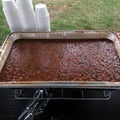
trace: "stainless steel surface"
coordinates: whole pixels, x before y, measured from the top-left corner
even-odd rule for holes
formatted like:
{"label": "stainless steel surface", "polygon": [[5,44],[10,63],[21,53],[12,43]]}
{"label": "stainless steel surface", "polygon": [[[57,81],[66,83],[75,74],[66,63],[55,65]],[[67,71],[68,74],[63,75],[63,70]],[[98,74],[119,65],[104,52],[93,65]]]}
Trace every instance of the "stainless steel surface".
{"label": "stainless steel surface", "polygon": [[[10,51],[14,42],[19,39],[53,39],[57,38],[58,39],[106,39],[104,38],[108,39],[113,42],[117,40],[119,41],[120,40],[119,35],[119,33],[112,32],[106,31],[71,31],[69,32],[57,32],[39,33],[12,33],[9,35],[7,37],[4,43],[1,48],[0,53],[0,71],[1,71],[4,65]],[[92,88],[90,87],[97,88],[106,88],[115,89],[115,88],[119,89],[120,85],[120,82],[101,82],[91,81],[93,82],[87,81],[79,81],[73,82],[75,81],[70,82],[60,81],[56,82],[56,81],[45,82],[35,81],[27,82],[21,81],[23,82],[0,82],[0,87],[3,88],[19,88],[23,87],[27,88],[32,87],[52,87],[71,87]]]}

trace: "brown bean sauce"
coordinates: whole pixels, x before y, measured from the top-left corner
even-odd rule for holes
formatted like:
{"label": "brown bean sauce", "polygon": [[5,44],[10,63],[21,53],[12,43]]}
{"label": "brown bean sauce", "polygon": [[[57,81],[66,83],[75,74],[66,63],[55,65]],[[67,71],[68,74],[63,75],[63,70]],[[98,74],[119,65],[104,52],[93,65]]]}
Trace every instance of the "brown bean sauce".
{"label": "brown bean sauce", "polygon": [[0,73],[0,82],[15,81],[120,81],[120,60],[115,50],[114,43],[106,39],[90,40],[25,40],[26,39],[23,39],[15,41],[11,50],[4,66],[1,72]]}

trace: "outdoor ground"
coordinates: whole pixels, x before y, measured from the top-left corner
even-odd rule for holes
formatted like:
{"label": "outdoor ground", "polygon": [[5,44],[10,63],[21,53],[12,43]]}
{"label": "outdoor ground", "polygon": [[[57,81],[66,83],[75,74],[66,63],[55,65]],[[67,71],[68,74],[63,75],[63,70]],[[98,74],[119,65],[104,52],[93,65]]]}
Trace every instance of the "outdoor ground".
{"label": "outdoor ground", "polygon": [[[34,5],[35,4],[41,2],[46,3],[48,7],[50,13],[51,21],[51,29],[52,31],[63,30],[105,30],[120,31],[120,0],[33,0]],[[1,0],[0,3],[0,44],[2,44],[2,43],[9,32],[10,32],[5,20],[5,18],[3,14],[2,9]]]}

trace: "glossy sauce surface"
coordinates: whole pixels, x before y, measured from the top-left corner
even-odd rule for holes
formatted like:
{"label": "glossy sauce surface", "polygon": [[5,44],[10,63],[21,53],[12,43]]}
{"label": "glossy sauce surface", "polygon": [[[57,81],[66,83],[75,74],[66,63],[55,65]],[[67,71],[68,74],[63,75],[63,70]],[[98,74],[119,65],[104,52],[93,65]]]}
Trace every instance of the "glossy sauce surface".
{"label": "glossy sauce surface", "polygon": [[120,81],[120,60],[115,49],[114,45],[115,44],[110,41],[106,39],[100,40],[46,40],[26,40],[20,39],[22,40],[17,40],[13,45],[5,64],[1,72],[0,73],[0,82],[15,81]]}

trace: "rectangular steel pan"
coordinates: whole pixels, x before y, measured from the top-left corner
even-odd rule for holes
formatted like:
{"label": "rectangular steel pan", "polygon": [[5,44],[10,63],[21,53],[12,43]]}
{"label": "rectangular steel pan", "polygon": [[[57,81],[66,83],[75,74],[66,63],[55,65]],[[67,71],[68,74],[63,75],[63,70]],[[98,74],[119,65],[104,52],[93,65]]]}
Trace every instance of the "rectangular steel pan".
{"label": "rectangular steel pan", "polygon": [[[24,39],[28,40],[35,39],[46,39],[51,41],[52,39],[56,39],[61,40],[68,39],[72,40],[77,39],[79,40],[84,39],[107,39],[115,43],[115,47],[119,57],[120,57],[120,47],[119,42],[120,38],[119,37],[119,33],[106,31],[71,31],[67,32],[57,32],[39,33],[12,33],[9,35],[7,37],[1,48],[0,53],[0,71],[2,70],[10,52],[12,48],[14,42],[20,39]],[[4,81],[0,82],[0,87],[3,88],[11,88],[32,87],[83,87],[81,88],[85,87],[90,88],[92,87],[97,88],[119,88],[120,86],[120,82],[99,81],[11,81],[7,82],[7,81],[2,82]]]}

